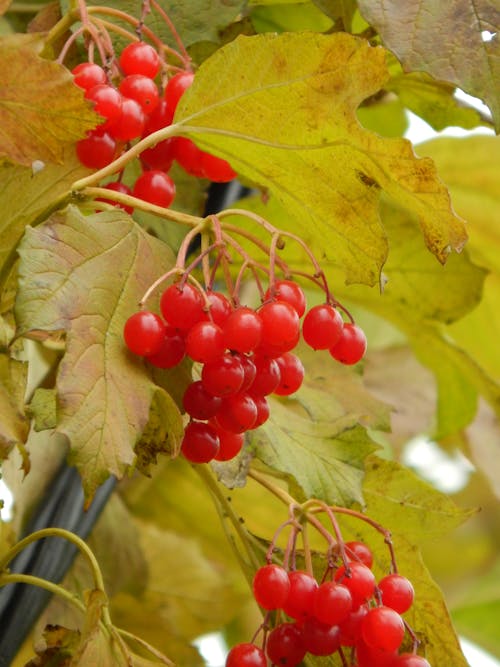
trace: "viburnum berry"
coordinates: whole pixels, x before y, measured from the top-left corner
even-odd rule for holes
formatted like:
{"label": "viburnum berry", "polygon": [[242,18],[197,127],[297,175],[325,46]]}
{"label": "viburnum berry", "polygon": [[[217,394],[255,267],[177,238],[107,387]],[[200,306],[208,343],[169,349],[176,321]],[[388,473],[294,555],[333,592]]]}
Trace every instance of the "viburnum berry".
{"label": "viburnum berry", "polygon": [[242,386],[240,387],[240,391],[247,391],[254,381],[256,376],[256,368],[252,358],[244,354],[234,354],[240,361],[243,367],[244,373],[244,377]]}
{"label": "viburnum berry", "polygon": [[303,642],[301,629],[294,623],[282,623],[272,630],[267,638],[266,647],[266,652],[269,659],[273,664],[282,667],[294,667],[300,663],[306,654],[306,649]]}
{"label": "viburnum berry", "polygon": [[327,625],[337,625],[341,623],[348,617],[352,610],[352,598],[349,589],[343,585],[332,581],[324,581],[316,591],[314,598],[314,615],[318,620]]}
{"label": "viburnum berry", "polygon": [[253,429],[257,428],[267,421],[270,415],[270,408],[265,396],[258,396],[252,395],[252,398],[256,406],[257,410],[257,416],[252,428]]}
{"label": "viburnum berry", "polygon": [[234,179],[237,175],[229,163],[223,159],[206,152],[202,152],[201,159],[201,169],[205,177],[214,182],[225,183]]}
{"label": "viburnum berry", "polygon": [[186,352],[191,359],[203,363],[208,363],[216,361],[224,353],[225,347],[224,335],[222,329],[216,324],[209,321],[201,320],[194,325],[189,331],[186,338]]}
{"label": "viburnum berry", "polygon": [[253,360],[256,370],[256,375],[254,380],[248,390],[252,396],[265,396],[273,393],[279,384],[281,379],[280,367],[275,359],[269,358],[262,356],[255,355]]}
{"label": "viburnum berry", "polygon": [[220,408],[215,417],[219,425],[225,430],[236,433],[242,433],[252,428],[256,422],[257,416],[257,408],[255,403],[251,396],[246,393],[240,392],[240,393],[223,398]]}
{"label": "viburnum berry", "polygon": [[256,602],[262,607],[267,610],[281,609],[289,594],[290,588],[290,582],[287,571],[281,566],[274,564],[268,564],[258,569],[254,576],[253,583],[253,592]]}
{"label": "viburnum berry", "polygon": [[194,75],[192,72],[184,71],[176,74],[168,80],[165,90],[165,99],[169,108],[173,111],[174,113],[180,99],[184,93],[191,85],[194,79]]}
{"label": "viburnum berry", "polygon": [[[286,302],[293,306],[300,318],[304,315],[306,307],[306,300],[305,295],[301,287],[293,281],[289,280],[277,280],[274,285],[274,290],[272,296],[280,301]],[[271,289],[267,289],[264,299],[267,300],[271,299]]]}
{"label": "viburnum berry", "polygon": [[321,304],[311,308],[305,316],[302,327],[302,334],[305,342],[311,347],[316,350],[321,349],[331,349],[340,339],[341,333],[344,325],[341,315],[334,307],[329,304]]}
{"label": "viburnum berry", "polygon": [[165,333],[165,325],[159,316],[149,311],[138,311],[129,317],[126,322],[124,328],[124,337],[125,343],[129,350],[135,354],[142,356],[154,354],[159,350],[162,344]]}
{"label": "viburnum berry", "polygon": [[243,306],[233,311],[225,321],[223,325],[226,347],[232,350],[242,353],[253,351],[259,345],[262,335],[262,321],[258,313],[250,308]]}
{"label": "viburnum berry", "polygon": [[151,170],[158,170],[166,172],[171,168],[174,159],[173,152],[173,138],[168,138],[158,143],[154,146],[146,149],[140,154],[140,160],[144,168]]}
{"label": "viburnum berry", "polygon": [[399,614],[391,608],[383,606],[379,606],[369,610],[361,622],[361,632],[363,640],[370,647],[386,651],[394,651],[398,649],[403,640],[405,632],[404,622]]}
{"label": "viburnum berry", "polygon": [[146,124],[144,130],[144,137],[168,126],[172,123],[173,113],[165,99],[160,99],[158,104],[154,110],[146,117]]}
{"label": "viburnum berry", "polygon": [[166,208],[173,202],[175,195],[175,184],[167,173],[157,170],[151,170],[145,172],[137,178],[133,188],[133,195],[138,198],[158,206]]}
{"label": "viburnum berry", "polygon": [[288,597],[283,606],[283,609],[287,615],[297,620],[306,618],[308,616],[313,614],[315,596],[318,586],[317,582],[314,577],[303,571],[295,571],[289,572],[290,586],[290,591]]}
{"label": "viburnum berry", "polygon": [[329,351],[332,357],[343,364],[352,365],[360,361],[366,352],[367,344],[366,337],[362,329],[353,323],[346,323],[343,328],[341,336],[337,343],[331,347]]}
{"label": "viburnum berry", "polygon": [[239,357],[229,353],[225,353],[217,359],[210,363],[206,363],[203,367],[201,375],[201,380],[206,390],[214,396],[227,396],[238,393],[242,386],[244,378],[244,369]]}
{"label": "viburnum berry", "polygon": [[225,667],[266,667],[267,661],[264,652],[258,647],[251,643],[242,643],[233,647],[229,652],[226,659]]}
{"label": "viburnum berry", "polygon": [[76,147],[76,153],[81,164],[92,169],[99,169],[104,167],[111,163],[115,157],[116,151],[116,142],[110,135],[100,127],[87,133],[87,137],[77,142]]}
{"label": "viburnum berry", "polygon": [[391,667],[431,667],[429,662],[424,658],[416,654],[410,653],[403,653],[394,658],[393,662],[391,662]]}
{"label": "viburnum berry", "polygon": [[244,443],[244,435],[239,433],[233,433],[222,429],[218,423],[213,420],[209,422],[214,428],[219,438],[219,450],[214,459],[218,461],[227,461],[232,459],[240,453]]}
{"label": "viburnum berry", "polygon": [[194,381],[187,387],[183,396],[183,406],[185,410],[192,418],[200,420],[208,420],[217,413],[221,406],[222,399],[209,394],[205,389],[201,381]]}
{"label": "viburnum berry", "polygon": [[121,53],[119,59],[119,64],[125,75],[141,74],[153,79],[158,74],[160,67],[160,60],[158,54],[152,46],[144,42],[133,42],[125,47]]}
{"label": "viburnum berry", "polygon": [[230,302],[226,296],[220,292],[214,291],[208,291],[206,295],[210,305],[209,312],[206,319],[210,319],[220,326],[225,322],[233,310]]}
{"label": "viburnum berry", "polygon": [[268,345],[272,348],[279,347],[282,353],[287,352],[295,347],[300,330],[299,317],[293,306],[286,302],[278,301],[274,301],[264,305],[259,309],[258,313],[262,322],[262,335],[260,347],[265,352]]}
{"label": "viburnum berry", "polygon": [[305,619],[302,628],[302,639],[305,649],[313,655],[320,656],[327,656],[332,654],[337,651],[340,646],[340,628],[336,625],[331,625],[323,623],[315,617],[311,616]]}
{"label": "viburnum berry", "polygon": [[347,618],[339,624],[341,636],[341,645],[346,646],[354,646],[361,636],[361,622],[368,611],[368,607],[365,605],[361,605],[358,609],[351,611]]}
{"label": "viburnum berry", "polygon": [[122,97],[118,90],[112,86],[105,84],[99,84],[85,91],[85,97],[94,103],[94,111],[100,115],[106,120],[99,126],[103,129],[107,129],[114,125],[118,120],[121,114],[122,106]]}
{"label": "viburnum berry", "polygon": [[128,141],[140,137],[144,131],[145,121],[145,115],[141,106],[137,101],[130,98],[122,97],[121,112],[118,118],[110,125],[109,130],[115,139],[122,141]]}
{"label": "viburnum berry", "polygon": [[199,291],[190,283],[186,283],[182,286],[176,283],[167,288],[162,294],[160,301],[160,308],[163,316],[171,326],[175,327],[182,330],[188,330],[198,322],[204,318],[204,304],[203,299]]}
{"label": "viburnum berry", "polygon": [[161,346],[156,353],[147,356],[147,361],[156,367],[164,369],[172,368],[181,362],[185,355],[185,339],[180,330],[170,326],[166,326],[165,333]]}
{"label": "viburnum berry", "polygon": [[191,421],[187,426],[185,430],[181,446],[182,455],[192,463],[208,463],[216,456],[219,449],[219,439],[215,430],[212,426],[204,422]]}
{"label": "viburnum berry", "polygon": [[[120,181],[114,181],[105,185],[104,188],[112,191],[128,195],[131,195],[132,193],[131,189]],[[133,214],[133,207],[110,200],[103,198],[98,198],[95,200],[111,204],[117,207],[122,209],[129,214]]]}
{"label": "viburnum berry", "polygon": [[202,166],[202,156],[203,152],[191,140],[184,137],[175,137],[173,144],[173,148],[174,158],[187,173],[198,178],[202,178],[206,176]]}
{"label": "viburnum berry", "polygon": [[280,383],[274,391],[275,394],[283,396],[289,395],[297,391],[303,382],[305,371],[302,363],[298,357],[290,352],[287,352],[275,359],[278,364],[280,369]]}
{"label": "viburnum berry", "polygon": [[414,597],[414,590],[412,584],[406,577],[394,573],[386,576],[377,584],[380,591],[383,604],[393,609],[400,614],[406,612],[412,605]]}
{"label": "viburnum berry", "polygon": [[352,541],[344,543],[346,555],[349,560],[353,560],[361,562],[365,565],[371,569],[373,562],[373,556],[372,552],[368,546],[364,543],[359,541]]}
{"label": "viburnum berry", "polygon": [[73,68],[72,73],[74,77],[74,83],[81,88],[85,90],[88,90],[93,87],[100,84],[105,84],[107,81],[107,77],[105,72],[102,67],[94,63],[84,62]]}
{"label": "viburnum berry", "polygon": [[134,74],[126,77],[120,82],[119,90],[123,97],[135,100],[141,107],[145,114],[151,114],[159,104],[159,95],[157,86],[152,79],[140,74]]}
{"label": "viburnum berry", "polygon": [[357,609],[362,604],[368,600],[373,596],[375,589],[375,577],[370,569],[362,563],[355,561],[349,562],[349,570],[347,573],[344,565],[337,569],[334,576],[335,581],[341,583],[348,588],[351,594],[353,602],[353,609]]}
{"label": "viburnum berry", "polygon": [[360,637],[356,643],[356,656],[358,667],[392,667],[395,658],[398,652],[394,651],[388,651],[368,646]]}

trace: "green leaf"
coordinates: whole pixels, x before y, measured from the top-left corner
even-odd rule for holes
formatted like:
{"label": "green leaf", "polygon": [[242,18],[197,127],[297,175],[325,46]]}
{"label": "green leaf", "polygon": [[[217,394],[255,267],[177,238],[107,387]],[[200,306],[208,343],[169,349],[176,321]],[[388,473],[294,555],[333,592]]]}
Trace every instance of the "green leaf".
{"label": "green leaf", "polygon": [[54,389],[37,388],[28,407],[29,414],[33,419],[34,427],[35,431],[41,431],[55,428],[57,424],[56,407],[56,393]]}
{"label": "green leaf", "polygon": [[[111,212],[84,217],[77,209],[70,207],[67,212],[55,214],[42,226],[36,229],[28,228],[20,247],[19,289],[16,307],[19,335],[42,338],[61,331],[66,331],[66,353],[59,366],[57,378],[58,423],[57,431],[66,435],[70,443],[70,461],[80,469],[87,498],[91,497],[96,488],[111,472],[120,478],[135,461],[134,448],[149,419],[154,393],[164,393],[148,376],[140,360],[127,352],[122,339],[122,327],[148,286],[173,263],[173,256],[163,244],[147,235],[123,212]],[[164,397],[160,402],[166,410],[165,423],[170,425],[169,442],[164,440],[165,430],[161,428],[156,432],[161,442],[155,442],[155,451],[176,451],[182,427],[180,414],[173,402]],[[156,437],[150,433],[150,447]]]}
{"label": "green leaf", "polygon": [[395,53],[407,71],[423,71],[431,74],[434,78],[452,83],[469,93],[484,100],[491,110],[498,130],[499,124],[500,101],[499,96],[500,71],[499,40],[496,34],[491,41],[485,41],[482,36],[483,31],[497,32],[498,8],[488,0],[456,0],[450,3],[440,3],[433,0],[359,0],[359,9],[368,22],[380,33],[385,45]]}
{"label": "green leaf", "polygon": [[319,32],[324,32],[332,28],[332,21],[311,2],[300,2],[302,3],[278,4],[273,4],[266,6],[261,6],[252,10],[251,19],[253,26],[258,33],[268,32],[303,31],[309,30]]}
{"label": "green leaf", "polygon": [[27,365],[23,362],[12,359],[7,354],[0,354],[0,459],[5,459],[14,445],[25,443],[29,430],[29,424],[24,413],[24,394],[27,376]]}
{"label": "green leaf", "polygon": [[194,139],[201,147],[229,160],[238,172],[267,188],[282,204],[290,217],[290,227],[300,226],[301,236],[318,255],[342,265],[348,282],[379,283],[381,269],[387,257],[387,239],[379,217],[379,198],[382,191],[417,215],[427,246],[443,263],[452,248],[459,250],[466,239],[463,224],[452,212],[447,192],[437,177],[433,163],[416,159],[407,140],[381,138],[361,128],[355,116],[356,109],[363,100],[377,92],[387,79],[384,49],[371,47],[364,41],[342,33],[331,35],[285,33],[281,35],[268,34],[239,38],[219,50],[200,67],[192,87],[183,96],[176,114],[180,130]]}
{"label": "green leaf", "polygon": [[38,54],[42,43],[26,44],[25,36],[4,37],[0,41],[0,60],[2,64],[2,79],[0,87],[0,157],[4,156],[15,162],[28,166],[35,160],[62,163],[64,146],[83,138],[87,130],[94,128],[99,122],[100,117],[92,111],[89,104],[84,100],[83,91],[74,85],[70,72],[63,65],[41,58]]}

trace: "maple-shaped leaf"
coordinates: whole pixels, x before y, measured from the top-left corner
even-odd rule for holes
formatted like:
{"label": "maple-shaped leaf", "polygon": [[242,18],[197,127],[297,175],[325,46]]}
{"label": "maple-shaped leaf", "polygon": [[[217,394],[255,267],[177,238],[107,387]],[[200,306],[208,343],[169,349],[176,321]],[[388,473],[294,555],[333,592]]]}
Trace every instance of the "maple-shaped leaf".
{"label": "maple-shaped leaf", "polygon": [[69,71],[60,64],[40,57],[39,52],[43,44],[39,37],[19,35],[0,38],[0,61],[2,65],[0,76],[0,157],[5,157],[14,162],[29,166],[33,161],[62,162],[64,147],[84,137],[86,132],[98,125],[101,119],[84,99],[83,91],[76,86]]}
{"label": "maple-shaped leaf", "polygon": [[406,70],[425,71],[438,79],[453,83],[467,92],[483,99],[492,111],[497,129],[500,127],[500,42],[497,34],[499,19],[498,4],[490,0],[455,0],[451,2],[436,2],[432,0],[359,0],[359,8],[365,18],[380,33],[385,45],[395,53]]}
{"label": "maple-shaped leaf", "polygon": [[191,88],[187,90],[180,103],[175,117],[179,132],[193,138],[200,147],[227,159],[238,172],[265,187],[281,201],[290,217],[300,224],[303,238],[319,256],[332,260],[343,267],[347,282],[377,283],[388,252],[388,244],[379,211],[379,202],[382,191],[416,215],[422,229],[427,247],[444,263],[451,249],[461,250],[466,238],[463,222],[452,211],[447,190],[439,179],[433,161],[416,157],[409,142],[399,138],[383,138],[362,128],[356,117],[356,110],[362,101],[378,92],[388,78],[385,50],[346,34],[285,33],[280,35],[268,34],[238,38],[219,50],[200,67]]}
{"label": "maple-shaped leaf", "polygon": [[168,430],[158,425],[149,432],[146,446],[152,453],[176,451],[182,432],[181,416],[177,406],[165,391],[153,383],[140,360],[126,351],[122,336],[123,326],[148,286],[173,263],[173,256],[165,245],[143,232],[128,216],[117,211],[84,217],[76,208],[70,207],[68,211],[55,214],[42,226],[28,229],[20,247],[20,283],[16,303],[18,334],[42,339],[56,332],[66,331],[66,351],[58,369],[57,382],[57,431],[66,435],[70,443],[70,461],[79,468],[87,497],[91,497],[96,488],[111,473],[120,478],[139,454],[144,467],[147,459],[144,449],[133,451],[149,420],[150,410],[155,394],[161,394],[159,401]]}

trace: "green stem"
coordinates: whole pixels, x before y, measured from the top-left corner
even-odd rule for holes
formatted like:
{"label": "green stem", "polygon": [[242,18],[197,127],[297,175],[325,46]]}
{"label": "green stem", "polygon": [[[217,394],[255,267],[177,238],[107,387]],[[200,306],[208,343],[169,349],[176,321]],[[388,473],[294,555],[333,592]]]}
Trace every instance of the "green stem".
{"label": "green stem", "polygon": [[120,636],[131,641],[135,642],[159,660],[164,664],[170,667],[175,667],[175,663],[174,663],[162,653],[156,649],[147,642],[139,637],[123,629],[114,627],[115,632]]}

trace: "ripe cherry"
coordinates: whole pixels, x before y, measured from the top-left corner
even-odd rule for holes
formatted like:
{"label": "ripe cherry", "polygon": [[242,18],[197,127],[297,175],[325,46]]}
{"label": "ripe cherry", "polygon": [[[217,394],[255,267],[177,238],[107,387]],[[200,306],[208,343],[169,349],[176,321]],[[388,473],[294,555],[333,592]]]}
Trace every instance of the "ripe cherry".
{"label": "ripe cherry", "polygon": [[159,316],[149,311],[138,311],[129,317],[126,322],[124,328],[124,340],[129,350],[135,354],[143,356],[154,354],[160,349],[165,333],[165,325]]}
{"label": "ripe cherry", "polygon": [[158,54],[152,46],[144,42],[133,42],[125,47],[122,52],[119,59],[119,63],[125,75],[140,74],[152,78],[156,76],[160,68],[160,60]]}
{"label": "ripe cherry", "polygon": [[207,463],[215,457],[219,449],[219,439],[214,428],[205,422],[199,422],[193,421],[188,424],[185,430],[181,446],[181,450],[186,459],[194,463]]}
{"label": "ripe cherry", "polygon": [[253,580],[253,590],[254,598],[260,606],[267,610],[281,609],[289,594],[290,588],[290,582],[287,571],[281,566],[274,564],[269,564],[258,569]]}
{"label": "ripe cherry", "polygon": [[143,173],[136,181],[133,188],[133,192],[134,196],[158,206],[166,208],[172,203],[175,197],[175,184],[168,174],[159,170],[151,170]]}
{"label": "ripe cherry", "polygon": [[360,361],[366,352],[367,344],[366,337],[362,329],[353,323],[346,323],[343,328],[341,337],[335,345],[331,347],[329,351],[332,357],[344,364],[349,365],[353,365]]}

